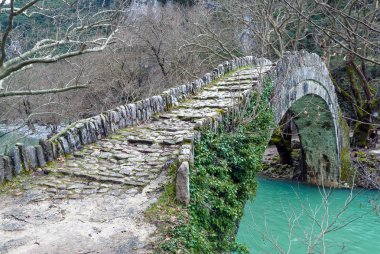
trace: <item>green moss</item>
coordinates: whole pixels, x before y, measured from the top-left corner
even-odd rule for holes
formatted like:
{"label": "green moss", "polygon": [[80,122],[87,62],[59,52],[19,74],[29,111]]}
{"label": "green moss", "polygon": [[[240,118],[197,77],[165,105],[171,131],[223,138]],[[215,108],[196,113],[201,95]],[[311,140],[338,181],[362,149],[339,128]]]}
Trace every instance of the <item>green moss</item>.
{"label": "green moss", "polygon": [[169,183],[165,186],[164,185],[164,189],[163,193],[157,202],[151,205],[147,210],[144,217],[150,221],[154,221],[159,214],[164,210],[167,212],[167,210],[171,210],[170,208],[174,206],[175,202],[175,184],[176,172],[179,165],[179,161],[175,161],[169,166],[168,171],[168,175],[170,179]]}
{"label": "green moss", "polygon": [[31,172],[27,172],[25,173],[13,178],[11,182],[6,181],[3,185],[0,185],[0,194],[5,194],[17,192],[18,190],[22,189],[22,187],[23,183],[27,181],[30,178]]}
{"label": "green moss", "polygon": [[368,161],[367,160],[367,154],[363,151],[358,151],[357,150],[356,155],[359,161],[364,162]]}
{"label": "green moss", "polygon": [[342,131],[342,143],[341,156],[340,160],[341,160],[340,181],[343,182],[351,183],[353,180],[355,174],[354,170],[351,165],[350,148],[350,144],[349,135],[350,129],[347,123],[343,117],[341,112],[339,110],[339,117],[338,121]]}
{"label": "green moss", "polygon": [[350,152],[347,148],[343,148],[341,152],[341,168],[340,181],[343,182],[351,183],[353,179],[355,173],[351,166]]}
{"label": "green moss", "polygon": [[117,134],[113,134],[111,137],[111,139],[116,140],[124,140],[125,138],[125,136]]}
{"label": "green moss", "polygon": [[193,143],[192,140],[186,139],[183,141],[183,144],[186,144],[184,145],[188,144],[192,144]]}
{"label": "green moss", "polygon": [[361,122],[357,122],[355,125],[354,135],[355,139],[354,145],[361,148],[366,148],[368,144],[368,139],[369,129],[370,129],[368,125],[366,124],[362,124]]}
{"label": "green moss", "polygon": [[216,109],[215,111],[221,115],[225,115],[226,114],[226,110],[222,109]]}
{"label": "green moss", "polygon": [[168,169],[168,176],[171,178],[168,184],[164,186],[164,190],[162,194],[156,203],[152,204],[146,211],[144,215],[145,220],[151,223],[155,223],[158,228],[157,234],[164,238],[168,237],[165,235],[167,231],[171,231],[178,227],[181,222],[180,218],[187,218],[187,209],[180,204],[176,202],[176,194],[175,181],[177,168],[179,167],[179,162],[177,161],[172,163]]}
{"label": "green moss", "polygon": [[171,183],[167,184],[164,188],[163,194],[161,196],[156,203],[155,203],[149,207],[146,211],[144,215],[146,220],[150,222],[155,222],[159,221],[164,222],[168,222],[171,220],[171,216],[175,216],[178,215],[179,211],[179,204],[176,204],[175,199],[175,185],[173,180]]}

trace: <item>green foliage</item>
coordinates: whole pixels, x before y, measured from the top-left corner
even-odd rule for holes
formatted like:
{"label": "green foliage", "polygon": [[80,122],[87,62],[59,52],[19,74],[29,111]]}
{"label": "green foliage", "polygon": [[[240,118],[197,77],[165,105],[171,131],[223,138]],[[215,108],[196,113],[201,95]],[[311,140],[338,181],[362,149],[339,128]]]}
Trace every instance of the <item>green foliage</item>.
{"label": "green foliage", "polygon": [[234,241],[237,226],[243,214],[244,205],[248,198],[253,196],[257,187],[255,176],[261,167],[262,156],[269,139],[273,116],[269,102],[269,98],[272,88],[272,83],[268,82],[259,100],[251,98],[248,109],[243,113],[245,117],[241,123],[231,130],[230,126],[233,121],[233,116],[226,117],[226,119],[217,132],[206,130],[202,131],[202,140],[195,143],[195,163],[192,167],[190,178],[190,184],[191,200],[188,209],[178,217],[178,224],[167,232],[166,239],[159,247],[158,253],[228,253],[232,252],[247,253],[247,249]]}

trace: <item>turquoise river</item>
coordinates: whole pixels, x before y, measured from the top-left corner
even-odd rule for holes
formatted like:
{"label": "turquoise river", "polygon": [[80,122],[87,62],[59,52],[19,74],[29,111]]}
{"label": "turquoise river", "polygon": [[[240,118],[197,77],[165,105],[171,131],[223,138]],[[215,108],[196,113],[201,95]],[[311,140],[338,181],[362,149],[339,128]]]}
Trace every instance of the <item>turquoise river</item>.
{"label": "turquoise river", "polygon": [[379,213],[380,207],[379,192],[360,189],[351,190],[344,189],[328,191],[324,190],[314,186],[292,182],[260,178],[258,191],[254,200],[248,201],[245,207],[244,215],[240,223],[237,239],[238,242],[246,244],[249,248],[251,253],[288,253],[292,254],[321,253],[333,254],[337,253],[368,254],[380,254],[380,217]]}

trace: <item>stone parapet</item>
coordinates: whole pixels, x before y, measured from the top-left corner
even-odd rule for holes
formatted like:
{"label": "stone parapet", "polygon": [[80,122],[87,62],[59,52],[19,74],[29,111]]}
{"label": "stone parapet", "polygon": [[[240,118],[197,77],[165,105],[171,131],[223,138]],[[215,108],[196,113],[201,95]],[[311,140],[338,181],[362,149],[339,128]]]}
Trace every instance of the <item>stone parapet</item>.
{"label": "stone parapet", "polygon": [[256,65],[271,64],[270,61],[262,58],[257,59],[251,56],[237,58],[219,65],[211,73],[206,73],[203,77],[186,84],[165,91],[159,95],[153,96],[137,102],[119,106],[95,116],[77,121],[56,135],[49,139],[41,139],[38,146],[26,146],[23,144],[18,144],[10,150],[9,154],[1,157],[3,162],[0,165],[0,184],[7,181],[11,181],[13,177],[25,172],[44,166],[48,163],[69,154],[82,149],[86,145],[93,143],[100,139],[105,138],[119,129],[135,126],[145,122],[158,113],[166,112],[191,96],[196,94],[203,88],[211,83],[215,80],[229,72],[248,65]]}

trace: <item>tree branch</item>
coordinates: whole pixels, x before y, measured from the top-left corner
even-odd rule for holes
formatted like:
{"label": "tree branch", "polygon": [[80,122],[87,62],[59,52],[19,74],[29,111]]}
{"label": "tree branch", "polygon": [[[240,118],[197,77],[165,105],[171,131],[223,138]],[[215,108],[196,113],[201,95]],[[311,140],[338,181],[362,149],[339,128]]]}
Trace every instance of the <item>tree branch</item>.
{"label": "tree branch", "polygon": [[283,1],[289,6],[289,7],[295,11],[304,19],[311,24],[316,28],[323,33],[329,38],[333,40],[335,42],[341,47],[347,51],[350,52],[359,58],[377,65],[380,65],[380,61],[375,60],[364,56],[352,50],[342,43],[337,39],[333,36],[332,36],[327,32],[325,27],[322,27],[315,23],[311,18],[307,17],[302,13],[298,10],[286,0]]}
{"label": "tree branch", "polygon": [[1,93],[0,91],[0,98],[6,97],[17,96],[35,95],[48,94],[52,94],[64,92],[72,90],[88,88],[88,86],[86,85],[80,85],[76,86],[73,86],[62,88],[49,89],[35,90],[15,91],[3,92]]}

